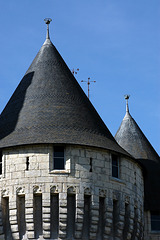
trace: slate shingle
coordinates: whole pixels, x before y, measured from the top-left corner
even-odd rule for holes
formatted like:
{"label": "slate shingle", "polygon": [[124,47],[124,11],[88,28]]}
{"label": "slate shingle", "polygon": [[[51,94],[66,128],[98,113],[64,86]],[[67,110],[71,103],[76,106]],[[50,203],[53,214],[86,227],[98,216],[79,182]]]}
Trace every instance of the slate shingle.
{"label": "slate shingle", "polygon": [[27,144],[50,143],[76,144],[99,147],[112,150],[123,154],[127,154],[117,143],[85,94],[60,55],[50,40],[47,38],[43,45],[17,88],[0,116],[0,148]]}

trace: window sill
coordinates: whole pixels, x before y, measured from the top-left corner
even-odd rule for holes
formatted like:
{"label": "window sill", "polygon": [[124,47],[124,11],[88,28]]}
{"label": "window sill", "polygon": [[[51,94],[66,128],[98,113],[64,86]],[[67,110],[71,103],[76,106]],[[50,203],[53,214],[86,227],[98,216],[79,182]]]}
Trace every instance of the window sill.
{"label": "window sill", "polygon": [[112,177],[110,177],[110,180],[116,182],[126,185],[125,181],[118,178]]}
{"label": "window sill", "polygon": [[70,172],[70,170],[64,170],[66,169],[62,170],[52,170],[48,173],[53,174],[69,174]]}
{"label": "window sill", "polygon": [[159,235],[160,234],[160,230],[151,230],[151,232],[150,233],[155,235],[158,234]]}

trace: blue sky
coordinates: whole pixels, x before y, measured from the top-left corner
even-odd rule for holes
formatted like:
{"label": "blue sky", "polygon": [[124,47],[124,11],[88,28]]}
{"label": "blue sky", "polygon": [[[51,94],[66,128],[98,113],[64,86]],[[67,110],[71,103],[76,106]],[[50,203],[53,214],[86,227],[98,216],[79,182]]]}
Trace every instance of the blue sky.
{"label": "blue sky", "polygon": [[155,149],[160,155],[160,44],[160,0],[60,0],[29,0],[25,1],[15,0],[0,1],[0,64],[1,68],[0,73],[0,111],[2,111],[6,104],[45,40],[46,28],[43,19],[48,16],[53,19],[50,28],[50,35],[52,41],[66,62],[70,69],[75,68],[79,68],[80,70],[76,78],[87,94],[87,85],[80,82],[89,78],[97,82],[91,84],[90,89],[91,101],[107,126],[114,136],[125,114],[125,105],[124,94],[131,94],[129,102],[130,112],[133,117]]}

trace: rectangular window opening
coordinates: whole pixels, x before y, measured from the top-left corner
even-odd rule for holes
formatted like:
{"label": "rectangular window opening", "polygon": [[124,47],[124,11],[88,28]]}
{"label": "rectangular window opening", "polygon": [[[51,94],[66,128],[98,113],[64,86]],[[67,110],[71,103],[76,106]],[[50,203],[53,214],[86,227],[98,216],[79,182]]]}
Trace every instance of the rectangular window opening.
{"label": "rectangular window opening", "polygon": [[25,214],[25,196],[17,196],[17,217],[18,223],[19,235],[20,239],[23,239],[24,234],[25,236],[26,230]]}
{"label": "rectangular window opening", "polygon": [[29,161],[29,157],[26,157],[26,171],[30,170],[29,169],[29,166],[30,162]]}
{"label": "rectangular window opening", "polygon": [[40,194],[36,194],[38,195],[34,195],[33,209],[34,209],[33,213],[34,221],[35,234],[35,238],[37,239],[41,236],[39,235],[42,235],[42,195]]}
{"label": "rectangular window opening", "polygon": [[58,239],[59,222],[59,194],[51,194],[51,238],[54,239]]}
{"label": "rectangular window opening", "polygon": [[65,165],[64,152],[64,147],[62,146],[55,146],[54,149],[53,157],[54,167],[55,170],[63,170],[65,169]]}
{"label": "rectangular window opening", "polygon": [[112,155],[112,177],[117,178],[119,178],[119,157],[117,155],[113,154]]}
{"label": "rectangular window opening", "polygon": [[151,214],[151,231],[160,231],[160,211],[152,211]]}
{"label": "rectangular window opening", "polygon": [[98,226],[97,239],[103,239],[104,232],[105,226],[105,198],[103,197],[99,197],[99,221]]}
{"label": "rectangular window opening", "polygon": [[82,238],[83,240],[87,240],[89,239],[90,223],[90,214],[91,196],[87,195],[84,195],[84,212],[83,227]]}
{"label": "rectangular window opening", "polygon": [[90,172],[92,172],[92,158],[90,158]]}
{"label": "rectangular window opening", "polygon": [[116,236],[117,230],[118,219],[119,215],[118,208],[118,201],[117,200],[113,200],[113,236]]}
{"label": "rectangular window opening", "polygon": [[76,209],[75,202],[75,195],[68,194],[67,197],[67,238],[72,239],[74,239],[75,225],[75,207]]}
{"label": "rectangular window opening", "polygon": [[8,197],[6,198],[2,198],[2,217],[3,227],[5,238],[5,240],[9,240],[7,239],[13,240],[12,235],[10,223],[9,218],[9,199]]}

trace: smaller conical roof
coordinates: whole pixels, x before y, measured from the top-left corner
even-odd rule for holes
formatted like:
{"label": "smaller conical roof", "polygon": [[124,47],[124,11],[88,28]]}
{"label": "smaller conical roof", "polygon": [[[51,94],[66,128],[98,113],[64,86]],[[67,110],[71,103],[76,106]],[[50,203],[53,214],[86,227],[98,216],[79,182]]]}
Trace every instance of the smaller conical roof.
{"label": "smaller conical roof", "polygon": [[135,158],[136,158],[143,168],[144,176],[144,194],[145,198],[144,205],[145,210],[149,210],[158,211],[160,210],[160,190],[159,186],[160,178],[160,159],[158,155],[146,137],[130,114],[129,112],[128,103],[129,96],[127,94],[126,98],[127,102],[126,107],[126,113],[124,118],[120,126],[120,127],[115,136],[116,141],[118,142],[121,147],[122,147],[128,152]]}
{"label": "smaller conical roof", "polygon": [[120,144],[119,145],[132,155],[134,158],[139,159],[149,159],[154,161],[159,162],[159,157],[158,155],[140,128],[137,124],[135,120],[134,120],[129,112],[128,103],[128,98],[127,100],[126,109],[126,113],[124,118],[115,136],[116,141]]}

